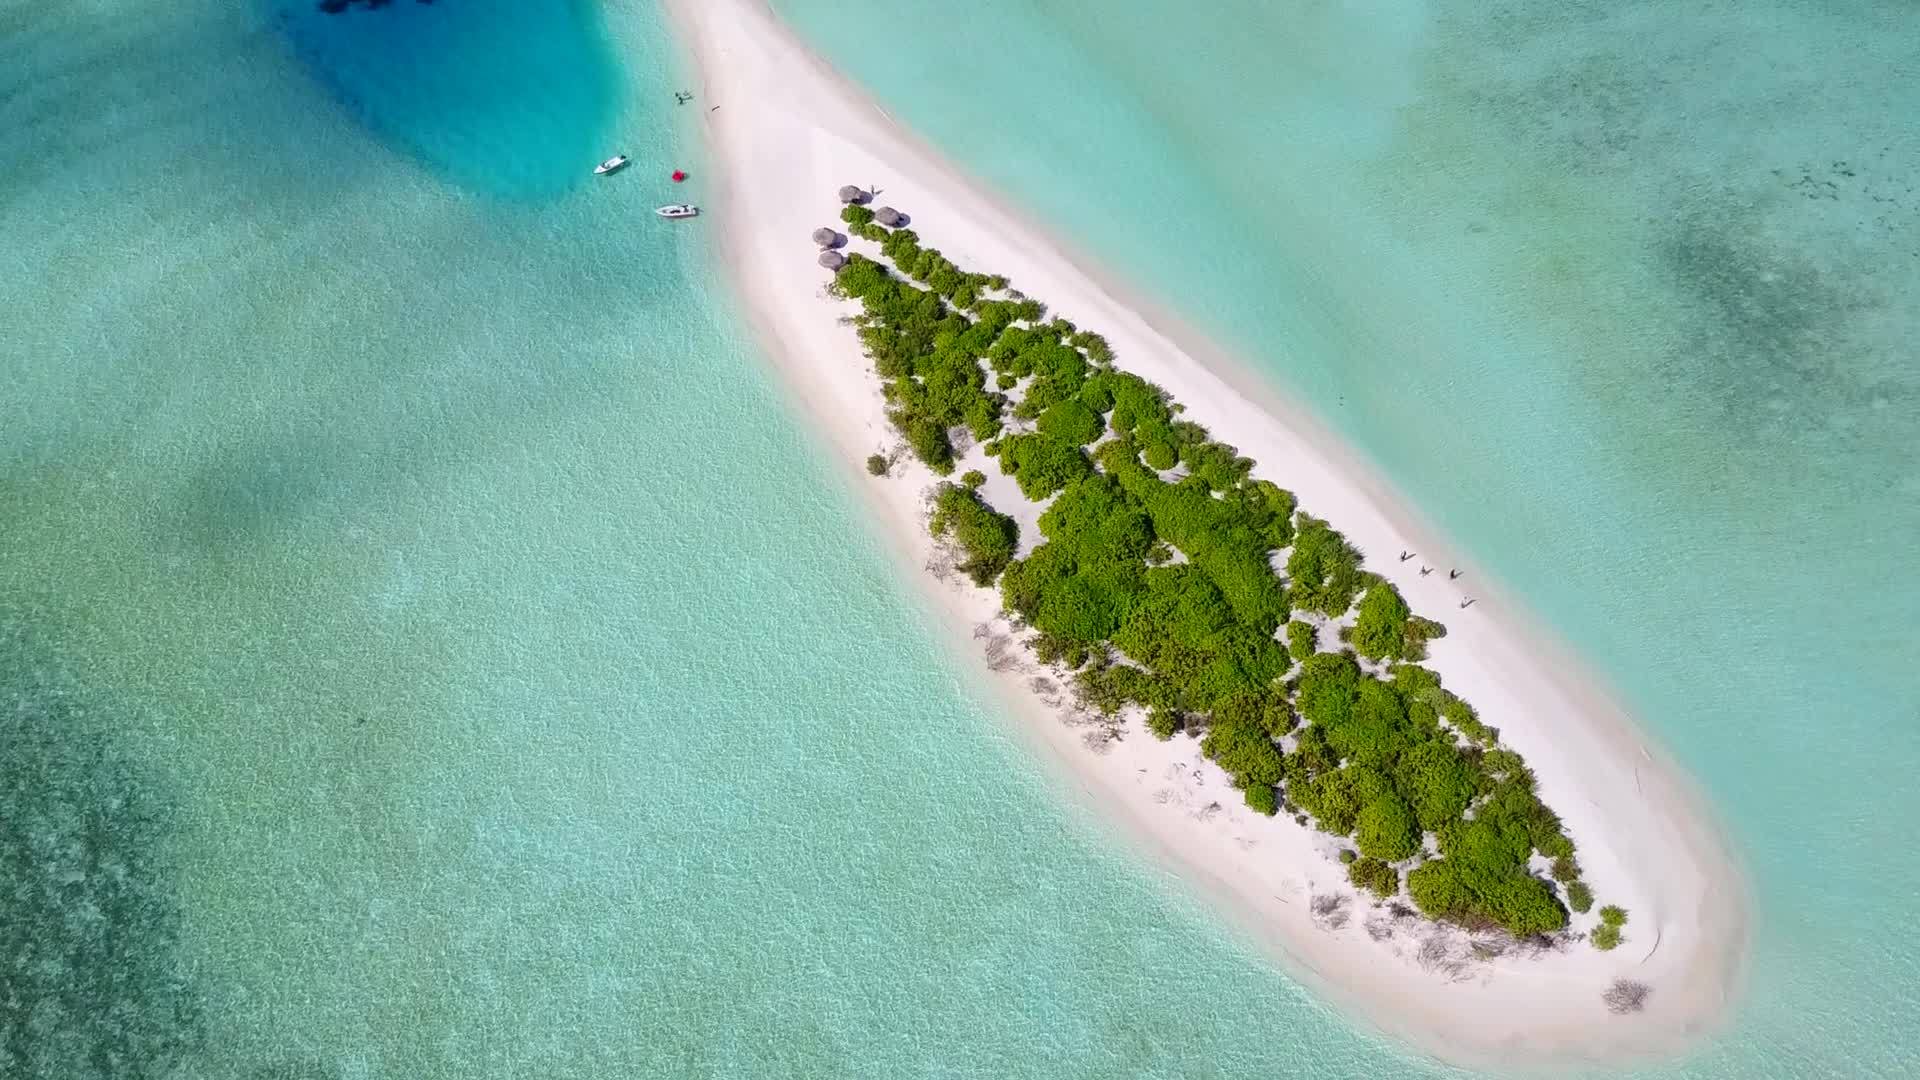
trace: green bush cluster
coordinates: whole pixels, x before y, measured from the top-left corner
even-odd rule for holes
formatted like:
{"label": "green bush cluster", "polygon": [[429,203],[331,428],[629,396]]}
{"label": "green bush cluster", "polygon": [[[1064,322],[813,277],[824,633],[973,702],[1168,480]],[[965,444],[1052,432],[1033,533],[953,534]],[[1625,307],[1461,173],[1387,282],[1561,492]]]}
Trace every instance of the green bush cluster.
{"label": "green bush cluster", "polygon": [[1040,432],[1054,439],[1073,445],[1087,445],[1100,438],[1104,430],[1104,421],[1100,415],[1076,399],[1068,398],[1052,405],[1039,415],[1037,426]]}
{"label": "green bush cluster", "polygon": [[1624,909],[1613,905],[1609,905],[1600,909],[1601,924],[1594,929],[1590,935],[1590,940],[1594,947],[1602,951],[1610,951],[1624,942],[1623,928],[1627,920],[1627,914]]}
{"label": "green bush cluster", "polygon": [[1338,617],[1351,606],[1363,583],[1360,553],[1326,522],[1301,513],[1286,568],[1296,607]]}
{"label": "green bush cluster", "polygon": [[868,456],[866,460],[866,468],[869,474],[877,477],[884,476],[889,472],[890,462],[885,455],[876,453]]}
{"label": "green bush cluster", "polygon": [[1256,784],[1247,787],[1244,791],[1244,798],[1247,805],[1263,815],[1274,816],[1278,811],[1278,801],[1277,790],[1273,786]]}
{"label": "green bush cluster", "polygon": [[1286,626],[1289,653],[1295,660],[1303,662],[1317,652],[1317,633],[1313,626],[1303,621],[1293,620]]}
{"label": "green bush cluster", "polygon": [[1356,621],[1347,638],[1358,654],[1376,660],[1403,661],[1419,660],[1426,658],[1428,641],[1445,636],[1445,627],[1438,622],[1413,615],[1396,588],[1383,580],[1375,579],[1367,588],[1360,602]]}
{"label": "green bush cluster", "polygon": [[836,279],[836,289],[861,300],[865,314],[855,318],[861,339],[881,378],[889,405],[888,417],[915,455],[941,475],[950,473],[954,464],[950,430],[965,426],[977,440],[991,438],[1000,432],[1004,395],[988,390],[974,350],[984,345],[982,327],[945,305],[940,297],[893,276],[881,265],[856,253]]}
{"label": "green bush cluster", "polygon": [[1384,861],[1373,858],[1360,858],[1348,863],[1348,874],[1350,882],[1357,887],[1371,892],[1381,899],[1387,899],[1399,894],[1401,882],[1399,871]]}
{"label": "green bush cluster", "polygon": [[1018,525],[1010,516],[995,511],[982,500],[973,488],[945,482],[936,492],[929,530],[937,537],[952,537],[966,558],[956,566],[979,586],[991,585],[1012,559],[1018,542]]}
{"label": "green bush cluster", "polygon": [[1426,640],[1444,634],[1444,628],[1429,620],[1415,617],[1396,588],[1385,581],[1376,581],[1367,590],[1360,603],[1358,615],[1350,640],[1356,652],[1373,660],[1416,660],[1424,658]]}
{"label": "green bush cluster", "polygon": [[1610,951],[1623,943],[1625,939],[1623,928],[1627,921],[1627,913],[1624,909],[1614,905],[1609,905],[1600,909],[1601,924],[1594,929],[1589,936],[1590,943],[1599,951]]}
{"label": "green bush cluster", "polygon": [[[1038,521],[1042,543],[1017,560],[1017,527],[980,498],[977,471],[936,491],[933,531],[953,538],[967,557],[960,567],[981,585],[998,581],[1004,606],[1033,627],[1036,657],[1069,668],[1082,701],[1107,714],[1144,706],[1153,736],[1192,733],[1256,811],[1273,815],[1283,808],[1358,847],[1348,871],[1355,885],[1387,898],[1406,888],[1423,914],[1472,926],[1496,926],[1521,936],[1563,928],[1568,919],[1554,886],[1528,869],[1535,852],[1547,857],[1571,907],[1587,911],[1593,900],[1559,820],[1535,795],[1532,772],[1434,673],[1413,663],[1445,628],[1412,613],[1397,588],[1362,569],[1362,554],[1326,522],[1301,512],[1291,492],[1251,476],[1253,463],[1188,419],[1161,388],[1113,366],[1108,342],[1057,317],[995,276],[966,273],[903,227],[880,236],[888,266],[854,254],[833,287],[863,305],[854,321],[887,395],[889,417],[916,456],[943,475],[953,470],[952,430],[966,428],[1031,501],[1053,500]],[[1321,653],[1313,624],[1290,617],[1295,610],[1340,617],[1360,600],[1349,653]],[[1392,664],[1387,679],[1364,672],[1353,655]],[[1008,415],[1021,429],[1002,434]]]}

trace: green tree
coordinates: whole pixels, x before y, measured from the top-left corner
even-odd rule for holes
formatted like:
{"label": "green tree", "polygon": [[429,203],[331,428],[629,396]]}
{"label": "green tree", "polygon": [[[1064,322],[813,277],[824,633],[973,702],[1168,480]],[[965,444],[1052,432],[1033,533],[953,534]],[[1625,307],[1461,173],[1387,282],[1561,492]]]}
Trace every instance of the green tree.
{"label": "green tree", "polygon": [[940,485],[936,493],[930,531],[937,537],[952,536],[966,557],[957,567],[979,586],[991,585],[1011,561],[1017,548],[1018,525],[1010,516],[994,511],[970,488],[948,483]]}
{"label": "green tree", "polygon": [[1476,795],[1472,766],[1450,744],[1435,740],[1421,742],[1405,751],[1394,764],[1395,787],[1411,804],[1419,827],[1425,831],[1433,831],[1459,819]]}
{"label": "green tree", "polygon": [[1023,493],[1031,500],[1041,500],[1091,472],[1091,463],[1080,446],[1040,433],[1010,435],[1001,441],[1000,459],[1002,471],[1015,477]]}
{"label": "green tree", "polygon": [[1379,582],[1368,589],[1361,602],[1350,642],[1362,656],[1378,660],[1415,658],[1409,646],[1407,634],[1410,611],[1397,589],[1389,583]]}
{"label": "green tree", "polygon": [[1280,752],[1265,731],[1254,725],[1246,723],[1216,723],[1211,725],[1202,741],[1202,750],[1243,787],[1264,786],[1270,788],[1278,784],[1283,776],[1283,765]]}
{"label": "green tree", "polygon": [[1286,564],[1295,606],[1337,617],[1347,610],[1361,587],[1360,554],[1325,522],[1302,513],[1298,517],[1293,547]]}
{"label": "green tree", "polygon": [[1386,862],[1372,858],[1361,858],[1348,863],[1348,874],[1350,882],[1357,887],[1369,891],[1383,900],[1397,895],[1400,889],[1400,873]]}
{"label": "green tree", "polygon": [[1100,416],[1078,400],[1069,398],[1052,405],[1039,415],[1037,425],[1041,433],[1070,444],[1085,444],[1097,441],[1106,428]]}
{"label": "green tree", "polygon": [[1171,738],[1173,734],[1182,729],[1183,725],[1180,715],[1171,709],[1156,706],[1149,711],[1146,722],[1149,731],[1158,739],[1165,741]]}
{"label": "green tree", "polygon": [[1288,624],[1286,629],[1289,651],[1295,660],[1303,662],[1313,655],[1317,648],[1317,635],[1313,626],[1302,621],[1294,620]]}
{"label": "green tree", "polygon": [[1270,785],[1255,783],[1245,787],[1244,796],[1247,805],[1263,815],[1274,816],[1278,811],[1278,801],[1276,789]]}
{"label": "green tree", "polygon": [[1360,809],[1357,818],[1357,845],[1363,855],[1386,862],[1394,862],[1409,858],[1419,851],[1421,837],[1412,810],[1396,795],[1388,793],[1374,799]]}

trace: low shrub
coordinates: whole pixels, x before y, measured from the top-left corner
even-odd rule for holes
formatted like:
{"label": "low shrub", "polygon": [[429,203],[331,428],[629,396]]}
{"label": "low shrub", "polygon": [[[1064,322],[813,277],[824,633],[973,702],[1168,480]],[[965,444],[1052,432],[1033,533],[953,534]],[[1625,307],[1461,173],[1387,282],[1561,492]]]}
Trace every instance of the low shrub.
{"label": "low shrub", "polygon": [[979,586],[990,585],[1012,560],[1017,547],[1018,525],[1010,516],[994,511],[970,488],[945,482],[936,493],[930,531],[937,537],[952,536],[966,557],[957,567]]}
{"label": "low shrub", "polygon": [[1247,805],[1263,815],[1274,816],[1278,811],[1278,800],[1276,789],[1270,785],[1257,783],[1248,785],[1244,793]]}
{"label": "low shrub", "polygon": [[1383,794],[1364,804],[1357,817],[1357,844],[1364,855],[1386,862],[1393,862],[1408,858],[1418,852],[1421,838],[1413,813],[1404,801],[1392,794]]}
{"label": "low shrub", "polygon": [[1602,995],[1603,1001],[1613,1014],[1625,1014],[1643,1011],[1646,999],[1650,993],[1650,987],[1643,983],[1621,978],[1616,980]]}
{"label": "low shrub", "polygon": [[1289,652],[1296,661],[1304,662],[1317,652],[1317,632],[1313,626],[1302,621],[1294,620],[1288,624],[1286,630]]}
{"label": "low shrub", "polygon": [[1590,936],[1590,941],[1593,947],[1601,951],[1610,951],[1620,945],[1625,940],[1619,927],[1611,925],[1601,925],[1593,930]]}
{"label": "low shrub", "polygon": [[1038,416],[1037,427],[1043,433],[1067,443],[1082,445],[1096,441],[1104,431],[1104,424],[1098,414],[1078,400],[1068,399],[1051,406]]}
{"label": "low shrub", "polygon": [[866,468],[870,475],[878,477],[887,475],[891,464],[885,455],[876,453],[870,455],[866,460]]}
{"label": "low shrub", "polygon": [[1361,601],[1358,617],[1350,640],[1359,654],[1372,659],[1416,659],[1408,638],[1410,610],[1398,591],[1391,584],[1381,583],[1369,588]]}
{"label": "low shrub", "polygon": [[1584,914],[1591,910],[1594,900],[1594,896],[1590,887],[1581,881],[1574,881],[1567,884],[1566,888],[1569,907],[1575,912]]}
{"label": "low shrub", "polygon": [[1357,887],[1364,889],[1383,899],[1397,895],[1400,890],[1400,873],[1386,862],[1372,858],[1361,858],[1348,865],[1349,881]]}

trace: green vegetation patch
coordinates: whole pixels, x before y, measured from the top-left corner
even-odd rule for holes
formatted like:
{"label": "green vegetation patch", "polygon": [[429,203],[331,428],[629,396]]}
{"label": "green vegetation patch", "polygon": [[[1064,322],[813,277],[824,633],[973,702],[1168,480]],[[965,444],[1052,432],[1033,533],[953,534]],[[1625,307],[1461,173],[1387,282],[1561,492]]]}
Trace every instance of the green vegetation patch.
{"label": "green vegetation patch", "polygon": [[1360,553],[1326,522],[1302,513],[1286,567],[1297,607],[1336,617],[1348,610],[1363,584]]}
{"label": "green vegetation patch", "polygon": [[1401,881],[1399,871],[1386,862],[1372,858],[1361,858],[1348,863],[1348,874],[1350,882],[1357,887],[1369,891],[1383,900],[1399,894]]}
{"label": "green vegetation patch", "polygon": [[989,586],[1012,560],[1018,544],[1018,525],[1010,516],[995,511],[970,487],[945,482],[936,492],[929,530],[937,537],[952,537],[965,557],[956,567],[980,586]]}
{"label": "green vegetation patch", "polygon": [[[851,207],[842,217],[862,237],[872,228],[891,266],[855,253],[832,287],[862,305],[853,322],[886,396],[889,418],[913,454],[942,476],[954,469],[956,433],[972,435],[1030,501],[1052,501],[1038,521],[1042,543],[1017,560],[1017,526],[982,499],[978,471],[936,489],[932,530],[959,546],[963,570],[978,584],[998,583],[1003,604],[1033,628],[1036,657],[1069,668],[1080,700],[1108,715],[1139,706],[1155,738],[1192,734],[1260,814],[1289,813],[1358,847],[1348,872],[1355,886],[1385,898],[1405,890],[1427,916],[1526,936],[1564,928],[1568,909],[1588,911],[1594,901],[1559,819],[1535,797],[1532,772],[1467,705],[1416,662],[1445,628],[1415,614],[1395,587],[1362,568],[1362,554],[1327,522],[1301,512],[1289,490],[1251,476],[1255,464],[1190,420],[1162,388],[1116,367],[1107,341],[1047,313],[1044,304],[1008,290],[1005,278],[963,271],[908,229],[883,230]],[[1321,634],[1295,610],[1341,619],[1359,600],[1348,653],[1319,652]],[[1624,912],[1594,932],[1596,947],[1619,941]],[[1530,870],[1536,852],[1552,862],[1551,882]]]}
{"label": "green vegetation patch", "polygon": [[1104,430],[1104,424],[1100,415],[1077,399],[1067,398],[1048,407],[1038,418],[1038,428],[1044,435],[1072,444],[1083,445],[1099,440]]}

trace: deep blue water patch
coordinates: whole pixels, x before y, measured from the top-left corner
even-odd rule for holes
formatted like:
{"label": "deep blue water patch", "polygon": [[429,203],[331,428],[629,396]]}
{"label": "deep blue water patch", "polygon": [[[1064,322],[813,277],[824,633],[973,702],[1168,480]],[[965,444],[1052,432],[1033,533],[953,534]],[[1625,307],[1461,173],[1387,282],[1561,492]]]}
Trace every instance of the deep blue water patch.
{"label": "deep blue water patch", "polygon": [[590,175],[592,166],[610,154],[606,141],[621,84],[619,68],[594,7],[576,0],[452,0],[431,4],[399,3],[329,15],[310,0],[261,0],[271,6],[274,21],[318,79],[369,129],[464,188],[506,198],[541,199],[559,195]]}

